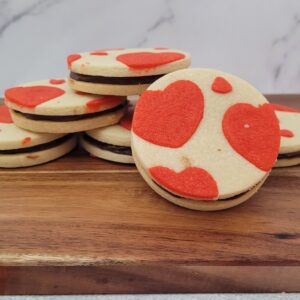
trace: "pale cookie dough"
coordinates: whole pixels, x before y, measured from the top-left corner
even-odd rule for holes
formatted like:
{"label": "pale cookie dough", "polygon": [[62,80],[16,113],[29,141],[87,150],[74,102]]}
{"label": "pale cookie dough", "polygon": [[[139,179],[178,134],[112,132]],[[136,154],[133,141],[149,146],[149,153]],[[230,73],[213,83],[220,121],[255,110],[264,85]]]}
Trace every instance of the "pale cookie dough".
{"label": "pale cookie dough", "polygon": [[205,69],[188,69],[174,72],[165,76],[154,83],[142,94],[137,103],[133,120],[132,135],[132,148],[135,162],[141,174],[152,188],[169,201],[188,208],[202,210],[218,210],[228,208],[243,202],[255,193],[267,177],[277,158],[280,142],[279,125],[275,113],[264,96],[248,83],[236,76],[215,70]]}
{"label": "pale cookie dough", "polygon": [[281,135],[280,148],[277,163],[276,161],[275,167],[281,167],[294,166],[300,164],[300,111],[296,109],[282,105],[272,104],[279,122]]}
{"label": "pale cookie dough", "polygon": [[48,162],[64,155],[71,151],[76,145],[76,137],[71,135],[53,134],[42,133],[44,134],[35,133],[21,129],[14,124],[8,109],[5,105],[0,105],[0,167],[5,168],[12,168],[32,166]]}
{"label": "pale cookie dough", "polygon": [[148,86],[163,75],[181,69],[186,68],[191,64],[190,54],[179,50],[162,48],[152,48],[148,49],[104,49],[82,53],[72,54],[68,56],[67,60],[70,71],[70,78],[69,82],[71,87],[75,90],[92,93],[110,95],[130,95],[139,94],[145,90]]}
{"label": "pale cookie dough", "polygon": [[127,108],[127,101],[125,97],[111,96],[103,96],[78,92],[74,92],[68,85],[65,79],[50,79],[29,83],[5,90],[5,103],[11,109],[13,118],[16,125],[25,129],[38,132],[55,133],[67,133],[83,131],[110,125],[117,123],[125,113]]}
{"label": "pale cookie dough", "polygon": [[84,149],[92,155],[106,160],[123,163],[134,163],[132,156],[131,147],[131,127],[133,111],[133,107],[131,105],[126,115],[121,119],[119,123],[114,125],[103,128],[96,129],[83,133],[80,138],[80,144],[82,147]]}

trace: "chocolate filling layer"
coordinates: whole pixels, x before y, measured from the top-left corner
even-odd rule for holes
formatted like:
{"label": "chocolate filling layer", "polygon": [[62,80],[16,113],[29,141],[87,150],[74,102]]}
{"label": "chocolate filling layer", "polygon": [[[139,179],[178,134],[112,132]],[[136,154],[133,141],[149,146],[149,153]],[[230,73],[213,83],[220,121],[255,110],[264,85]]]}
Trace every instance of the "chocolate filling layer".
{"label": "chocolate filling layer", "polygon": [[296,151],[298,152],[284,153],[278,155],[278,159],[289,159],[293,158],[300,157],[300,151]]}
{"label": "chocolate filling layer", "polygon": [[101,142],[93,138],[86,134],[83,134],[83,136],[84,140],[85,140],[91,144],[103,150],[109,151],[118,154],[127,155],[131,156],[132,154],[131,147],[124,146],[120,146]]}
{"label": "chocolate filling layer", "polygon": [[33,146],[31,147],[15,149],[4,150],[0,150],[0,154],[14,154],[31,153],[46,150],[52,148],[53,148],[62,144],[68,140],[72,137],[72,134],[70,134],[54,140],[47,143],[42,144]]}
{"label": "chocolate filling layer", "polygon": [[87,75],[71,72],[69,77],[77,81],[79,81],[93,83],[107,84],[126,85],[151,84],[159,78],[165,75],[165,74],[147,76],[133,77],[111,77],[99,76]]}
{"label": "chocolate filling layer", "polygon": [[113,112],[123,109],[127,104],[127,100],[121,104],[113,108],[106,110],[98,112],[78,115],[68,115],[58,116],[44,115],[40,115],[25,113],[18,111],[14,110],[15,113],[20,114],[26,118],[29,119],[33,120],[37,120],[54,121],[54,122],[61,121],[65,122],[72,121],[76,121],[91,118],[97,117]]}

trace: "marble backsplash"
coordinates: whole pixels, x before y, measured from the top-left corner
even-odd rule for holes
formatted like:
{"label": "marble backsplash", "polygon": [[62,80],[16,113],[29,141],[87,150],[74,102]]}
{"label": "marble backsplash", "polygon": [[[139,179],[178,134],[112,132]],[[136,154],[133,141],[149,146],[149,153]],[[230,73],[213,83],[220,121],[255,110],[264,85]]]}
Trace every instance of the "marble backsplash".
{"label": "marble backsplash", "polygon": [[26,82],[41,79],[67,76],[65,58],[69,53],[102,48],[121,47],[174,47],[191,52],[193,60],[192,66],[216,68],[236,74],[249,81],[262,91],[268,93],[300,93],[300,0],[294,0],[0,0],[0,96],[7,87]]}

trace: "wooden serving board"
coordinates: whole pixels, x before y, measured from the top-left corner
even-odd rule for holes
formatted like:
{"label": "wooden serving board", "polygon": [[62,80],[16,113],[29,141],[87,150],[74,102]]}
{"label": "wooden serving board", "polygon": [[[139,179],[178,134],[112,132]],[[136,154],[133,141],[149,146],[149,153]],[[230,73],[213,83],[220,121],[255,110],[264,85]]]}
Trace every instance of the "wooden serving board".
{"label": "wooden serving board", "polygon": [[[93,158],[78,150],[52,163],[30,168],[10,170],[0,169],[0,294],[49,294],[106,293],[207,292],[300,292],[300,166],[274,170],[260,191],[246,203],[230,210],[218,212],[197,212],[174,206],[154,193],[141,178],[135,167],[111,163]],[[272,101],[284,103],[300,108],[300,96],[269,96]]]}

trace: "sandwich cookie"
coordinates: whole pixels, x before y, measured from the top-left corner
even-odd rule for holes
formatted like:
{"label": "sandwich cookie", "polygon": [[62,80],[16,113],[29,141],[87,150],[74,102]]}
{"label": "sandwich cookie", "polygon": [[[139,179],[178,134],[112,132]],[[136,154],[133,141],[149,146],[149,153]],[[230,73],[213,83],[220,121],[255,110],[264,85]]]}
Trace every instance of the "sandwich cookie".
{"label": "sandwich cookie", "polygon": [[12,117],[16,125],[22,128],[35,132],[58,133],[67,133],[83,131],[118,123],[127,110],[127,101],[125,97],[92,95],[79,92],[74,92],[68,85],[64,79],[52,79],[50,80],[44,80],[26,84],[5,90],[5,101],[7,105],[11,110]]}
{"label": "sandwich cookie", "polygon": [[277,158],[280,142],[279,123],[273,110],[263,95],[245,81],[235,76],[215,70],[205,69],[187,69],[174,72],[163,77],[151,85],[141,96],[137,102],[133,119],[132,136],[132,149],[135,162],[139,171],[149,185],[161,196],[178,205],[191,209],[209,211],[225,209],[235,206],[245,201],[255,193],[266,179]]}
{"label": "sandwich cookie", "polygon": [[101,158],[107,160],[122,163],[134,163],[132,156],[131,145],[131,128],[133,112],[133,108],[131,105],[126,115],[122,118],[118,124],[88,131],[82,134],[80,138],[80,143],[83,148],[93,156]]}
{"label": "sandwich cookie", "polygon": [[186,68],[190,65],[191,59],[188,53],[172,49],[162,48],[153,48],[149,49],[106,49],[76,54],[72,54],[68,56],[67,60],[70,71],[70,84],[73,89],[80,91],[91,93],[107,95],[132,95],[139,94],[145,90],[150,84],[165,74],[181,69]]}
{"label": "sandwich cookie", "polygon": [[58,134],[35,133],[24,130],[18,127],[14,124],[8,108],[4,105],[0,105],[0,167],[7,168],[12,168],[32,166],[48,162],[64,155],[71,151],[76,145],[76,137],[71,134],[66,135]]}
{"label": "sandwich cookie", "polygon": [[275,167],[283,167],[292,166],[300,164],[300,111],[294,108],[289,107],[282,105],[272,104],[279,122],[281,139],[280,144],[280,148],[277,163],[276,161]]}

